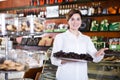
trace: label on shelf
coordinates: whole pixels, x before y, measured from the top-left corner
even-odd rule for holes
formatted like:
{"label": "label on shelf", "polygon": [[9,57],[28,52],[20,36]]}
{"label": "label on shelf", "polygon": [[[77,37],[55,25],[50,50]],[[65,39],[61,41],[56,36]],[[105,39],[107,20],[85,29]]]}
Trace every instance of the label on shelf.
{"label": "label on shelf", "polygon": [[111,45],[108,47],[112,50],[120,50],[120,45]]}

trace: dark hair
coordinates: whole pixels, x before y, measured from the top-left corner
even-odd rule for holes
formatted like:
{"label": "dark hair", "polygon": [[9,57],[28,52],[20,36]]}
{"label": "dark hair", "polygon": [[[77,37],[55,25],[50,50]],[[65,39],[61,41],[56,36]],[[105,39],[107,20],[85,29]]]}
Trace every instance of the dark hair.
{"label": "dark hair", "polygon": [[81,17],[82,19],[82,15],[80,11],[76,9],[73,9],[69,11],[66,15],[67,22],[72,16],[72,15],[78,13]]}

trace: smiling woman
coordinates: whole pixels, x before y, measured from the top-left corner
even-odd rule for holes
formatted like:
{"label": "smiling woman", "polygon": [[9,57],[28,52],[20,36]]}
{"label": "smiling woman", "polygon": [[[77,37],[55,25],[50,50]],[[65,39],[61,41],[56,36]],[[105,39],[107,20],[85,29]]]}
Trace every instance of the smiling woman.
{"label": "smiling woman", "polygon": [[[79,55],[82,55],[82,60],[84,56],[88,54],[87,53],[93,58],[90,59],[93,59],[93,62],[97,62],[101,61],[104,55],[104,50],[108,50],[106,49],[108,48],[102,49],[99,51],[97,51],[89,36],[85,35],[81,32],[78,30],[82,23],[82,18],[81,14],[79,10],[72,9],[69,13],[68,13],[66,18],[68,22],[69,28],[66,32],[58,34],[59,35],[56,35],[54,40],[52,52],[51,59],[52,64],[58,66],[58,68],[56,74],[56,79],[59,80],[88,80],[87,69],[87,59],[85,62],[75,61],[73,55],[73,54],[77,53],[77,57]],[[63,51],[65,53],[64,56],[68,55],[68,53],[71,53],[72,57],[70,56],[69,61],[68,59],[58,58],[53,55],[56,55],[56,52],[60,52],[58,51]],[[70,60],[71,58],[73,59],[71,60]],[[61,52],[60,53],[61,55]]]}

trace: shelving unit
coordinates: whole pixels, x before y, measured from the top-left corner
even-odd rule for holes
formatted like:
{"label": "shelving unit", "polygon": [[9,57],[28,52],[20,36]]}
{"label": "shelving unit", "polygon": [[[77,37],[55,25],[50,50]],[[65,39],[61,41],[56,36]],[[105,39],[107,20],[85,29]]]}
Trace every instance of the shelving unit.
{"label": "shelving unit", "polygon": [[[34,6],[30,6],[30,4],[26,4],[26,6],[12,7],[6,8],[4,9],[0,8],[0,12],[5,11],[14,10],[25,9],[29,9],[42,7],[49,6],[60,5],[71,4],[82,3],[91,2],[95,2],[95,0],[78,0],[69,2],[68,1],[59,3],[50,4],[38,5]],[[30,3],[29,0],[26,1],[29,3]],[[12,3],[12,0],[10,4],[13,4],[15,3]],[[103,0],[98,0],[101,1],[105,1]],[[4,6],[4,3],[3,4]],[[24,3],[23,2],[23,4],[24,4]]]}

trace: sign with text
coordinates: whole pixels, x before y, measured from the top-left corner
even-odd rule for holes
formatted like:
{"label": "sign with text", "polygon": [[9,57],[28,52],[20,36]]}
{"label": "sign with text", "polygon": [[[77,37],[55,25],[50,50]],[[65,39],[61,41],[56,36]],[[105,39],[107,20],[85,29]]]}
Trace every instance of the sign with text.
{"label": "sign with text", "polygon": [[59,17],[59,6],[48,6],[47,8],[46,6],[47,13],[46,17],[49,18],[55,17]]}

